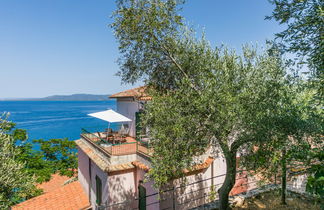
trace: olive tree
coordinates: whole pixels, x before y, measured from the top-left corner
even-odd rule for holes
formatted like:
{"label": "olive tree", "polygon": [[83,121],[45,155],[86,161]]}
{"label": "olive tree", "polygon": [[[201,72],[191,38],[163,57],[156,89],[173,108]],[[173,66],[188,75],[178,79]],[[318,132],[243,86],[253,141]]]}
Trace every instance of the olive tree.
{"label": "olive tree", "polygon": [[39,194],[41,192],[34,187],[34,182],[36,181],[35,177],[31,176],[25,169],[25,164],[16,160],[19,153],[14,144],[15,141],[12,134],[9,132],[13,124],[7,121],[5,116],[1,116],[0,119],[0,183],[0,209],[6,209],[15,204],[29,198]]}
{"label": "olive tree", "polygon": [[[323,125],[323,121],[318,119],[323,119],[323,114],[319,111],[314,112],[314,107],[323,107],[323,78],[324,61],[323,57],[324,45],[323,37],[324,29],[324,2],[317,0],[269,0],[270,3],[274,5],[274,9],[271,15],[265,19],[274,20],[286,28],[282,31],[275,34],[275,40],[279,48],[283,54],[288,53],[292,53],[298,59],[297,66],[292,65],[292,69],[296,70],[298,66],[306,64],[309,70],[305,73],[310,73],[307,79],[302,85],[306,89],[301,93],[312,97],[307,102],[308,106],[306,109],[303,103],[302,106],[304,109],[302,115],[307,115],[309,119],[303,129],[304,132],[307,124],[307,132],[312,134],[312,138],[311,147],[309,142],[301,140],[299,146],[294,146],[290,153],[294,158],[298,153],[298,159],[307,165],[311,164],[311,170],[309,170],[309,181],[306,188],[312,192],[321,192],[323,195],[323,190],[313,190],[323,188],[323,181],[324,172],[321,166],[323,161],[323,150],[318,148],[322,147],[317,137],[323,134],[323,128],[319,125]],[[317,122],[313,125],[309,125],[309,122]],[[299,99],[304,97],[299,94]],[[292,64],[296,64],[294,61]]]}
{"label": "olive tree", "polygon": [[[178,83],[177,91],[172,90],[161,93],[152,91],[153,99],[146,107],[145,123],[150,129],[154,151],[153,164],[150,175],[154,180],[157,187],[161,187],[173,178],[184,176],[183,169],[192,167],[195,163],[195,157],[205,153],[209,146],[216,147],[226,160],[226,174],[224,182],[219,190],[220,205],[221,209],[226,209],[228,205],[228,196],[234,185],[237,170],[236,159],[239,152],[248,145],[252,145],[270,139],[268,129],[272,124],[271,117],[278,105],[283,78],[283,73],[277,60],[265,54],[258,55],[252,49],[244,49],[245,56],[239,56],[234,52],[224,49],[211,51],[215,58],[210,60],[201,55],[201,59],[207,61],[210,71],[202,71],[195,89],[191,87],[192,82],[185,79]],[[196,45],[195,49],[200,48]]]}
{"label": "olive tree", "polygon": [[269,120],[275,109],[279,108],[278,102],[283,90],[284,72],[280,59],[265,52],[258,54],[256,50],[245,46],[242,55],[224,47],[218,48],[212,48],[210,44],[204,37],[198,39],[192,28],[186,28],[183,23],[183,18],[178,15],[178,2],[173,0],[119,0],[114,15],[115,20],[112,26],[119,44],[119,48],[122,55],[119,60],[121,68],[120,75],[124,82],[134,82],[142,79],[152,87],[150,93],[153,97],[153,101],[146,106],[145,123],[150,129],[154,151],[152,161],[153,166],[150,175],[158,188],[166,184],[169,180],[183,176],[183,169],[191,167],[194,163],[194,157],[205,152],[207,147],[211,145],[218,148],[226,160],[226,179],[219,190],[220,200],[220,208],[225,210],[228,206],[228,195],[235,183],[237,153],[249,143],[251,144],[268,138],[268,127],[274,125]]}
{"label": "olive tree", "polygon": [[[310,90],[303,85],[304,81],[296,79],[297,82],[287,81],[284,87],[285,91],[279,99],[280,108],[274,110],[271,121],[274,125],[269,127],[267,131],[269,137],[262,141],[249,145],[245,149],[245,154],[243,157],[243,164],[250,172],[251,170],[255,173],[262,173],[265,178],[273,179],[277,174],[281,174],[281,200],[282,204],[286,204],[286,185],[287,167],[292,168],[299,166],[306,167],[314,163],[315,158],[311,158],[311,154],[319,149],[323,146],[320,140],[321,133],[323,133],[323,127],[321,121],[320,107],[312,102],[316,95],[314,91]],[[317,159],[317,165],[319,160]]]}
{"label": "olive tree", "polygon": [[271,15],[266,17],[266,19],[272,19],[285,26],[284,30],[275,34],[276,39],[280,44],[282,52],[295,54],[299,59],[299,63],[306,64],[311,71],[312,75],[311,76],[313,85],[317,86],[319,90],[318,94],[323,98],[323,87],[322,85],[324,77],[323,71],[324,67],[324,61],[323,57],[324,45],[323,37],[324,31],[324,2],[320,0],[269,0],[270,3],[274,5],[274,9]]}

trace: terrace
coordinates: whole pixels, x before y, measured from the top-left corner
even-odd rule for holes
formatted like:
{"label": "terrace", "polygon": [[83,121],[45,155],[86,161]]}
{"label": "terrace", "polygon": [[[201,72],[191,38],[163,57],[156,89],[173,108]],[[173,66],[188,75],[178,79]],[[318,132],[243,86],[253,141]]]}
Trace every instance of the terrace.
{"label": "terrace", "polygon": [[87,129],[83,128],[82,130],[81,137],[93,145],[108,156],[119,156],[135,154],[139,153],[145,155],[149,157],[152,155],[152,149],[150,148],[149,139],[143,137],[137,138],[131,137],[127,135],[121,135],[115,132],[111,132],[109,133],[106,131],[93,132],[89,132]]}

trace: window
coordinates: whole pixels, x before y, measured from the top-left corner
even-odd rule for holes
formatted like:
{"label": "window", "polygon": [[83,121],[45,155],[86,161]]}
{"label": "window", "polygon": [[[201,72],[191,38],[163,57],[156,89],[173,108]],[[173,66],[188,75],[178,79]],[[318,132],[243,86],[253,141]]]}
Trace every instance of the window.
{"label": "window", "polygon": [[96,181],[96,203],[99,205],[101,205],[102,199],[102,183],[100,178],[96,175],[95,179]]}

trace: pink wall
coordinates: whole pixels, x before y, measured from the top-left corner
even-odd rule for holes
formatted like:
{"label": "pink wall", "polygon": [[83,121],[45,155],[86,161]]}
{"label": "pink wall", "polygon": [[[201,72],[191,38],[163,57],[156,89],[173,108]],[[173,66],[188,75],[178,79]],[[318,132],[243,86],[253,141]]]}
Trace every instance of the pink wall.
{"label": "pink wall", "polygon": [[[214,193],[215,196],[218,196],[217,191],[221,186],[225,178],[226,166],[224,159],[221,157],[215,159],[211,165],[207,168],[195,174],[187,176],[184,180],[185,186],[181,187],[181,180],[177,180],[172,183],[178,188],[174,192],[172,191],[165,193],[160,197],[164,197],[161,201],[160,208],[173,208],[173,199],[176,199],[175,209],[187,209],[197,207],[206,203],[210,202],[213,197],[211,196],[212,192]],[[213,191],[211,187],[213,185],[214,187]],[[175,195],[175,198],[172,196]]]}
{"label": "pink wall", "polygon": [[[148,210],[153,210],[163,208],[173,208],[173,199],[177,200],[176,209],[184,209],[196,207],[205,203],[209,202],[212,197],[209,195],[212,189],[211,186],[214,186],[214,192],[217,197],[217,191],[221,186],[225,178],[226,168],[226,164],[223,158],[220,157],[215,159],[209,167],[195,174],[187,176],[185,180],[186,186],[176,189],[175,192],[171,191],[162,195],[160,200],[159,196],[153,186],[153,181],[147,182],[143,184],[146,189],[146,194],[149,195],[156,194],[148,197],[146,201]],[[113,209],[136,208],[139,202],[134,199],[138,197],[138,192],[137,192],[139,180],[145,180],[145,171],[138,169],[132,169],[116,172],[112,172],[108,174],[102,171],[95,163],[91,161],[91,186],[91,203],[94,208],[96,199],[95,196],[96,188],[95,177],[96,175],[100,177],[102,181],[103,195],[102,201],[109,206],[119,203],[124,203],[121,205],[116,205],[108,209]],[[89,189],[89,160],[87,156],[83,151],[79,149],[79,180],[87,194]],[[232,195],[246,191],[248,187],[244,186],[247,181],[245,172],[237,177],[238,178],[235,190],[233,190]],[[177,180],[172,183],[176,186],[180,186],[181,180]],[[199,181],[199,183],[188,185],[190,183],[194,183]],[[175,193],[176,197],[172,198]],[[216,177],[212,179],[211,177]]]}
{"label": "pink wall", "polygon": [[[147,197],[146,202],[147,206],[147,210],[155,210],[160,209],[159,201],[157,192],[154,188],[153,185],[153,181],[148,181],[150,182],[144,182],[143,186],[146,188],[146,195],[153,195],[154,196],[151,196]],[[145,173],[143,170],[137,169],[137,187],[140,179],[141,180],[145,181]],[[155,195],[152,194],[157,194]],[[136,190],[137,192],[137,189]]]}
{"label": "pink wall", "polygon": [[[129,169],[131,170],[126,170],[122,171],[109,173],[108,178],[108,192],[109,190],[108,199],[109,200],[108,205],[114,205],[120,203],[124,203],[124,204],[120,205],[117,205],[113,208],[109,208],[112,209],[122,209],[123,207],[136,205],[134,204],[134,200],[135,196],[136,190],[135,192],[136,186],[135,187],[136,179],[135,169]],[[130,203],[125,204],[125,201]]]}
{"label": "pink wall", "polygon": [[[108,198],[109,202],[108,205],[111,206],[109,209],[121,209],[138,208],[138,200],[134,199],[138,197],[138,186],[139,180],[144,180],[144,176],[145,172],[139,169],[131,169],[129,170],[109,173],[108,178],[109,193]],[[147,210],[155,210],[159,209],[158,195],[148,197],[146,201],[147,205]],[[148,182],[143,184],[146,189],[147,196],[156,193],[152,185],[152,182]],[[123,204],[117,204],[121,202]]]}
{"label": "pink wall", "polygon": [[108,189],[108,185],[107,178],[108,178],[107,173],[103,172],[92,160],[91,162],[91,201],[91,205],[94,207],[96,204],[96,181],[95,177],[97,176],[101,179],[102,185],[102,204],[106,204],[108,201],[108,193],[109,193]]}
{"label": "pink wall", "polygon": [[85,193],[88,195],[89,195],[89,179],[90,181],[89,172],[89,168],[88,170],[89,163],[89,159],[87,155],[78,147],[78,179],[81,184],[83,188]]}
{"label": "pink wall", "polygon": [[[102,204],[106,204],[108,197],[108,188],[107,177],[107,173],[103,172],[93,161],[90,161],[91,169],[91,178],[89,175],[89,158],[79,147],[78,150],[78,178],[86,194],[89,196],[90,202],[93,208],[95,207],[96,203],[96,181],[95,179],[96,175],[101,179],[102,185]],[[89,193],[89,186],[91,185],[90,192],[90,196]],[[90,182],[91,179],[91,184]]]}

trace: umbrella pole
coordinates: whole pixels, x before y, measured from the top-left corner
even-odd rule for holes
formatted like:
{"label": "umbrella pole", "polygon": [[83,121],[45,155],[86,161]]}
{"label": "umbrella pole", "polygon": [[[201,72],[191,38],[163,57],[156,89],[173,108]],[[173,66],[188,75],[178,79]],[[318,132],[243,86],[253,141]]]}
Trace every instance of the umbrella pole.
{"label": "umbrella pole", "polygon": [[106,134],[106,139],[108,142],[109,136],[109,134],[110,122],[108,124],[108,128]]}
{"label": "umbrella pole", "polygon": [[109,133],[110,123],[109,121],[108,126],[107,135]]}

